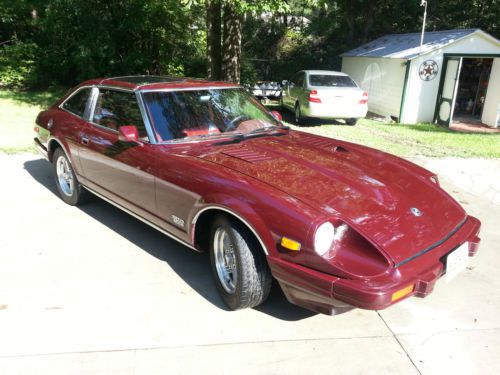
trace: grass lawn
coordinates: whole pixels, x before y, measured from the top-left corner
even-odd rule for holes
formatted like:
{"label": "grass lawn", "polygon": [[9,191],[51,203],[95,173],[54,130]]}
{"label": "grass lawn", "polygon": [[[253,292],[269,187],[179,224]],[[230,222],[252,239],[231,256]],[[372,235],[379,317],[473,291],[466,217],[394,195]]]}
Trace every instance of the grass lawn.
{"label": "grass lawn", "polygon": [[16,92],[0,90],[0,151],[5,153],[32,152],[36,151],[33,145],[34,132],[33,130],[37,114],[43,109],[48,107],[51,104],[61,95],[64,90],[58,90],[47,92]]}
{"label": "grass lawn", "polygon": [[[363,118],[355,127],[333,122],[311,122],[306,126],[297,127],[292,125],[294,129],[362,144],[402,156],[419,156],[442,157],[447,156],[466,157],[500,158],[500,134],[462,133],[456,132],[431,124],[406,125],[402,124],[387,124]],[[64,93],[64,88],[45,92],[24,92],[0,91],[0,151],[10,153],[34,151],[33,140],[34,135],[33,130],[35,118],[40,110],[47,107]],[[283,112],[285,122],[291,122],[292,113]],[[269,109],[277,109],[271,105]]]}
{"label": "grass lawn", "polygon": [[384,123],[368,119],[362,119],[354,126],[349,126],[339,122],[308,121],[307,125],[298,127],[290,124],[292,120],[292,113],[283,112],[285,122],[294,129],[320,135],[339,139],[361,144],[402,156],[416,156],[443,157],[447,156],[462,157],[500,158],[500,134],[470,133],[462,133],[432,124],[420,124],[412,125]]}

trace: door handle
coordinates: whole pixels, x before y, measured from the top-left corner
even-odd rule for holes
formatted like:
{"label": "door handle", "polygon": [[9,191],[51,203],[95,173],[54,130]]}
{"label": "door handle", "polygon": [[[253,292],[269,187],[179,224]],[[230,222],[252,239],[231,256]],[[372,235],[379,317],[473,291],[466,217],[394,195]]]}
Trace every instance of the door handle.
{"label": "door handle", "polygon": [[87,145],[89,144],[89,138],[86,136],[82,136],[81,139],[82,144]]}

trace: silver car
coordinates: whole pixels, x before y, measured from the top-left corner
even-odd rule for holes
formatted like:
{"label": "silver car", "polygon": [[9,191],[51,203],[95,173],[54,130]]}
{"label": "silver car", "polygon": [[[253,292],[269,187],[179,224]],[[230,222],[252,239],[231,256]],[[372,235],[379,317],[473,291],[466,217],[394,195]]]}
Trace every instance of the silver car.
{"label": "silver car", "polygon": [[307,118],[330,119],[343,119],[348,125],[355,125],[358,119],[366,116],[368,109],[368,94],[361,89],[347,74],[341,72],[318,70],[304,70],[295,74],[293,78],[289,81],[284,81],[281,100],[281,105],[283,109],[288,109],[294,112],[295,116],[295,123],[300,124]]}

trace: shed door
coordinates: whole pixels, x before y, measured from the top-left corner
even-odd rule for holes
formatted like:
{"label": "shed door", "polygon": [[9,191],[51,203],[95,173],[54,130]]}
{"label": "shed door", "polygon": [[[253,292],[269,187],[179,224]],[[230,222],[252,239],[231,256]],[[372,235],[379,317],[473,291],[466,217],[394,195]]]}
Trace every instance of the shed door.
{"label": "shed door", "polygon": [[444,79],[442,82],[440,95],[438,95],[437,112],[436,120],[438,124],[449,126],[452,120],[453,109],[456,95],[456,91],[461,64],[462,59],[457,57],[453,57],[445,60],[444,75]]}

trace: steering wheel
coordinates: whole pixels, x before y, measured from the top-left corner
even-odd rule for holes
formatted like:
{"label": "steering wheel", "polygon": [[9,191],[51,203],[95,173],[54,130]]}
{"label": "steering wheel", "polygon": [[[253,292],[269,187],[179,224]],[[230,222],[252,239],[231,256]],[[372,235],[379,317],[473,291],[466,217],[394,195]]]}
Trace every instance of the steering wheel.
{"label": "steering wheel", "polygon": [[244,115],[240,115],[231,120],[228,127],[232,130],[237,128],[239,124],[245,120],[249,119],[249,117],[247,115],[243,114]]}

